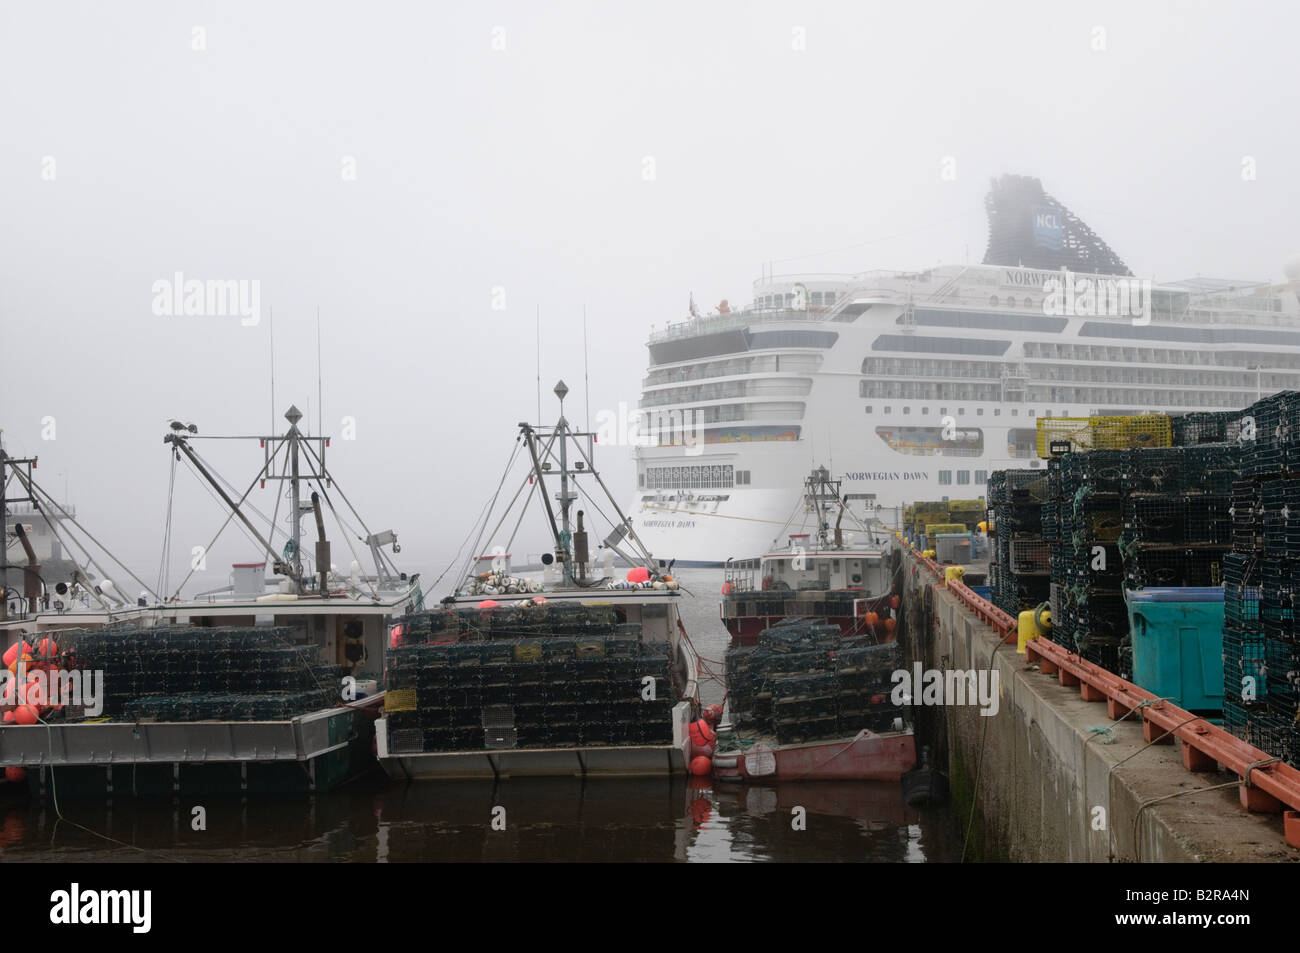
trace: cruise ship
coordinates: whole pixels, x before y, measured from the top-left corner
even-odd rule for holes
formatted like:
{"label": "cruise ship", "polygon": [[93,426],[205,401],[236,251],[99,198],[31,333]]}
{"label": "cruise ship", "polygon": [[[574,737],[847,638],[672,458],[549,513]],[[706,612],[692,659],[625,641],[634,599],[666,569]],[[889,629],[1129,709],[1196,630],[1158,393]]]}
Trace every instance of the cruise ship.
{"label": "cruise ship", "polygon": [[1170,283],[1139,279],[1087,225],[1028,176],[995,179],[986,200],[989,245],[981,265],[947,265],[914,272],[766,276],[754,283],[752,304],[743,309],[719,308],[652,332],[637,420],[636,492],[628,511],[634,533],[655,557],[682,565],[715,565],[768,551],[800,498],[799,487],[811,466],[827,466],[840,479],[855,513],[870,520],[913,500],[980,498],[993,469],[1037,467],[1036,420],[1041,417],[1240,409],[1267,392],[1300,388],[1300,255],[1287,262],[1285,284],[1200,278]]}

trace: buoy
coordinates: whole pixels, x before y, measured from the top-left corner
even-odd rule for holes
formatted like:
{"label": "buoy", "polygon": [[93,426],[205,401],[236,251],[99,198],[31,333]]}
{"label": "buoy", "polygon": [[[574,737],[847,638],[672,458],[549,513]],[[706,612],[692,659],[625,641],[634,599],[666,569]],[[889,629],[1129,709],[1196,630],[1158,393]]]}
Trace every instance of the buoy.
{"label": "buoy", "polygon": [[478,605],[478,609],[489,609],[499,607],[500,603],[495,600],[488,599],[481,601]]}
{"label": "buoy", "polygon": [[884,627],[886,632],[893,633],[896,628],[896,621],[892,617],[884,619]]}
{"label": "buoy", "polygon": [[4,770],[5,780],[11,782],[22,782],[26,780],[26,769],[16,766],[7,766]]}
{"label": "buoy", "polygon": [[864,620],[867,626],[873,628],[875,627],[879,619],[878,613],[870,611],[866,613]]}
{"label": "buoy", "polygon": [[716,741],[716,734],[707,721],[702,718],[691,723],[689,732],[692,743],[695,747],[712,746]]}
{"label": "buoy", "polygon": [[405,626],[400,624],[393,627],[390,634],[390,647],[395,648],[402,646],[404,642],[404,632]]}
{"label": "buoy", "polygon": [[703,718],[709,723],[710,727],[716,728],[717,724],[720,722],[723,711],[722,706],[717,704],[713,704],[705,708],[702,713]]}
{"label": "buoy", "polygon": [[38,650],[38,654],[44,659],[53,659],[57,654],[57,646],[53,639],[45,638],[39,643]]}
{"label": "buoy", "polygon": [[13,723],[15,716],[13,710],[9,710],[4,712],[3,719],[3,723]]}
{"label": "buoy", "polygon": [[21,699],[25,704],[39,708],[48,704],[48,700],[46,696],[46,687],[41,680],[33,678],[27,681],[22,689]]}
{"label": "buoy", "polygon": [[730,594],[732,590],[732,584],[728,582],[724,582],[721,588],[721,594],[725,596]]}
{"label": "buoy", "polygon": [[650,576],[649,570],[645,567],[635,567],[628,571],[626,577],[627,581],[635,583],[645,582],[649,580]]}
{"label": "buoy", "polygon": [[710,774],[712,770],[712,762],[711,757],[701,756],[692,758],[689,768],[691,774],[697,776],[705,776]]}
{"label": "buoy", "polygon": [[899,598],[896,594],[890,597],[889,604],[890,608],[895,610],[899,608],[900,602]]}
{"label": "buoy", "polygon": [[699,757],[704,757],[709,759],[712,765],[712,757],[714,753],[714,747],[711,745],[705,745],[693,748],[693,752]]}
{"label": "buoy", "polygon": [[15,720],[18,724],[27,726],[34,725],[38,722],[39,718],[37,711],[32,705],[22,705],[16,711],[15,716]]}
{"label": "buoy", "polygon": [[537,605],[542,605],[546,604],[548,600],[544,597],[538,597],[532,601]]}
{"label": "buoy", "polygon": [[25,641],[21,641],[10,646],[1,657],[5,666],[13,666],[18,659],[20,648],[23,655],[29,658],[33,647]]}

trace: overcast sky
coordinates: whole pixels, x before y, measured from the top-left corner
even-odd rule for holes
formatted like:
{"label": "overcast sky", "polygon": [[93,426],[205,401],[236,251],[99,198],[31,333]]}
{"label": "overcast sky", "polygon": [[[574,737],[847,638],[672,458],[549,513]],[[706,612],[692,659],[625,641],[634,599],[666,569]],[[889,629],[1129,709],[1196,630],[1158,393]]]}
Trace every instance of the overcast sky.
{"label": "overcast sky", "polygon": [[[317,421],[316,310],[321,314],[325,420],[332,468],[372,529],[395,528],[404,544],[399,564],[431,581],[464,538],[510,452],[518,421],[536,417],[535,312],[541,308],[544,417],[554,417],[553,382],[568,381],[570,418],[584,417],[582,313],[588,311],[591,410],[637,402],[651,326],[684,319],[692,292],[703,312],[723,298],[743,305],[765,262],[780,272],[851,272],[980,260],[987,235],[982,203],[991,177],[1007,172],[1036,175],[1143,277],[1281,279],[1284,259],[1300,249],[1295,47],[1300,13],[1288,3],[459,3],[68,3],[3,0],[0,12],[0,419],[10,454],[39,454],[38,480],[76,504],[82,520],[151,583],[157,577],[170,463],[161,439],[172,416],[196,423],[203,434],[262,433],[271,425],[269,308],[274,310],[276,424],[291,401]],[[154,314],[154,283],[174,277],[260,281],[262,319]],[[174,542],[177,572],[225,517],[191,475],[178,475]],[[199,446],[234,482],[248,481],[262,463],[256,443]],[[258,554],[229,530],[197,587],[224,585],[228,564]],[[629,449],[613,449],[598,460],[624,506],[635,482]],[[356,440],[340,441],[344,416],[356,419]],[[540,517],[523,550],[541,551]],[[275,504],[269,488],[253,498],[268,513]]]}

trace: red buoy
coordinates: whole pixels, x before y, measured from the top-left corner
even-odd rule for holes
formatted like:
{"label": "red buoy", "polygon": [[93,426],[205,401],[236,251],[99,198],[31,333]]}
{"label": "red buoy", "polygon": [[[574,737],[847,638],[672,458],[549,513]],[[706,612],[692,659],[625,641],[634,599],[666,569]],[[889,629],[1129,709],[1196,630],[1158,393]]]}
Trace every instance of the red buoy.
{"label": "red buoy", "polygon": [[25,641],[21,641],[10,646],[5,652],[2,658],[5,666],[13,666],[18,659],[20,648],[23,655],[26,656],[30,655],[33,647]]}
{"label": "red buoy", "polygon": [[692,758],[689,766],[690,774],[697,776],[706,776],[712,773],[712,764],[711,757],[699,756]]}
{"label": "red buoy", "polygon": [[478,605],[478,609],[487,609],[499,607],[500,603],[495,600],[489,599],[481,601]]}
{"label": "red buoy", "polygon": [[723,713],[723,709],[721,705],[714,704],[706,707],[703,711],[703,718],[708,722],[710,726],[716,728],[721,719]]}
{"label": "red buoy", "polygon": [[900,602],[898,595],[892,595],[889,601],[890,609],[898,609]]}
{"label": "red buoy", "polygon": [[716,740],[716,734],[707,721],[702,718],[691,723],[689,732],[692,743],[696,747],[712,746]]}
{"label": "red buoy", "polygon": [[38,714],[36,708],[30,705],[22,705],[16,711],[15,716],[15,720],[18,724],[27,726],[34,725],[38,722]]}
{"label": "red buoy", "polygon": [[649,569],[639,566],[629,570],[626,577],[627,581],[635,583],[639,583],[648,581],[650,577]]}
{"label": "red buoy", "polygon": [[26,769],[16,766],[7,766],[4,770],[4,776],[6,781],[13,782],[21,782],[26,780]]}

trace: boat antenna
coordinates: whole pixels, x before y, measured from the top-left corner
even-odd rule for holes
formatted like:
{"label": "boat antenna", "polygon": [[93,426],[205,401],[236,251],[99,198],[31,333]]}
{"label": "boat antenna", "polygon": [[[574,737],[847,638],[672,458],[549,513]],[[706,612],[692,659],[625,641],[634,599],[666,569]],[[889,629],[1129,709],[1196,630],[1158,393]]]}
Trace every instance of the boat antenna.
{"label": "boat antenna", "polygon": [[323,389],[321,367],[321,336],[320,309],[318,304],[316,316],[318,372],[318,420],[319,434],[323,435],[324,431],[323,424]]}
{"label": "boat antenna", "polygon": [[583,331],[584,353],[584,377],[585,423],[585,429],[590,430],[589,384],[589,373],[587,339],[587,321],[586,306],[584,302],[583,311]]}
{"label": "boat antenna", "polygon": [[273,313],[273,306],[268,305],[268,320],[270,351],[270,368],[271,414],[272,432],[274,432],[276,415],[275,410],[276,403],[275,399],[274,354]]}
{"label": "boat antenna", "polygon": [[540,346],[541,342],[540,333],[540,305],[538,305],[536,311],[536,382],[537,404],[537,420],[540,426],[541,420],[541,388],[540,365]]}

